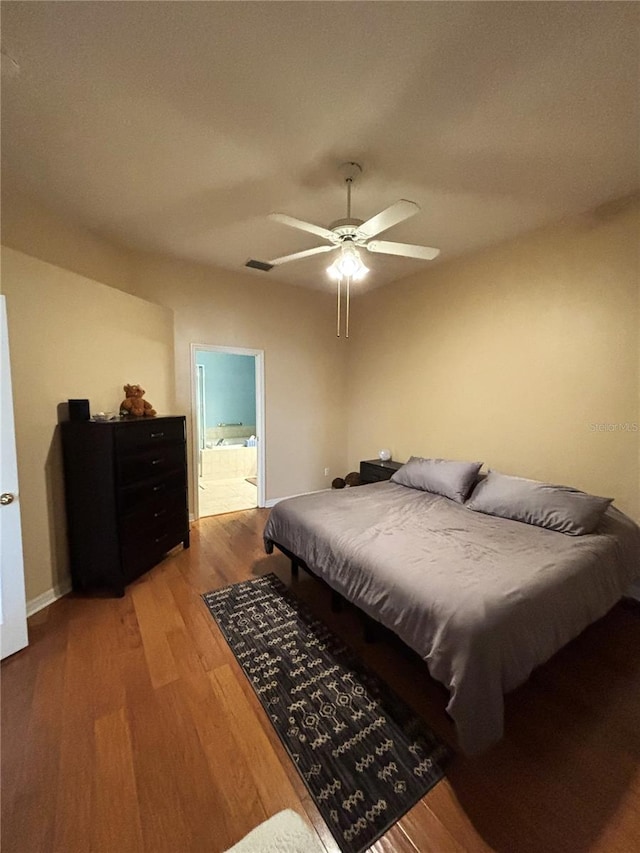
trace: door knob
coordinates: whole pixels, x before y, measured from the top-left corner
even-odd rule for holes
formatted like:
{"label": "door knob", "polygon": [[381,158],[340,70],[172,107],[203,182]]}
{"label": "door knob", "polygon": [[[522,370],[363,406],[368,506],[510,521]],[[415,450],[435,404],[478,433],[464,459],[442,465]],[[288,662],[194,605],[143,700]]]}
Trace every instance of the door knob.
{"label": "door knob", "polygon": [[0,505],[7,505],[12,503],[14,499],[14,495],[10,493],[2,493],[0,496]]}

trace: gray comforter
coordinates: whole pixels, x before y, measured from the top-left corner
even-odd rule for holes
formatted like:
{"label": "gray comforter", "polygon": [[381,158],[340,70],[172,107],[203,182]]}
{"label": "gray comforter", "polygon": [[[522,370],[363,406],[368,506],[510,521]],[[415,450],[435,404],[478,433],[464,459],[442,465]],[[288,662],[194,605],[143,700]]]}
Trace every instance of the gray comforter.
{"label": "gray comforter", "polygon": [[605,613],[619,600],[635,577],[640,574],[640,528],[617,509],[609,508],[597,534],[575,537],[518,522],[487,516],[432,494],[388,482],[337,491],[315,493],[282,501],[273,508],[263,534],[268,554],[276,542],[296,555],[338,592],[394,632],[426,661],[431,675],[449,689],[450,699],[447,710],[456,724],[460,746],[468,755],[482,751],[501,738],[503,731],[503,694],[524,682],[532,670]]}

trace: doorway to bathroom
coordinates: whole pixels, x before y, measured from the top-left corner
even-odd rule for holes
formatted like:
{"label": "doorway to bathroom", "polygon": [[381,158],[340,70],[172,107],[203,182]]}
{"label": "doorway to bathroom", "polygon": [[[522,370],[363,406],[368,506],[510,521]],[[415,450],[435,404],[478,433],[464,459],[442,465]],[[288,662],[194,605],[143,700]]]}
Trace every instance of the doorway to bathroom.
{"label": "doorway to bathroom", "polygon": [[264,448],[263,435],[264,413],[264,357],[262,351],[245,349],[193,344],[192,348],[194,463],[193,469],[196,473],[194,509],[197,518],[264,506]]}

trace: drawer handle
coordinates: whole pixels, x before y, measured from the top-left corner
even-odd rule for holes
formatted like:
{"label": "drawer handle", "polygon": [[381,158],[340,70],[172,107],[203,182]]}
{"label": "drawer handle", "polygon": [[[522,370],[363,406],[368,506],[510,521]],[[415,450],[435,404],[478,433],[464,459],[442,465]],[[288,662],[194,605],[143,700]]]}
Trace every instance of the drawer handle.
{"label": "drawer handle", "polygon": [[161,484],[153,487],[153,491],[156,492],[157,492],[166,488],[166,484]]}
{"label": "drawer handle", "polygon": [[154,518],[157,518],[165,514],[166,514],[167,510],[165,509],[164,509],[154,513]]}
{"label": "drawer handle", "polygon": [[155,433],[151,433],[150,436],[151,438],[162,437],[164,436],[164,432],[157,432]]}
{"label": "drawer handle", "polygon": [[159,537],[154,540],[155,542],[155,544],[159,544],[162,541],[167,538],[168,534],[164,534],[164,535]]}
{"label": "drawer handle", "polygon": [[154,465],[156,465],[164,461],[164,458],[157,458],[159,459],[152,460],[151,464]]}

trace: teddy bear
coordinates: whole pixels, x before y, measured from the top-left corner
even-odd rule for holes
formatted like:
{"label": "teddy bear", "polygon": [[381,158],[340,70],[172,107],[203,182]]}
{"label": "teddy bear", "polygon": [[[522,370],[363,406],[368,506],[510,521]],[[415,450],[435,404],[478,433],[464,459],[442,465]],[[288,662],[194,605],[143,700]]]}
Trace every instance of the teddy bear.
{"label": "teddy bear", "polygon": [[126,385],[122,386],[126,396],[120,405],[120,415],[145,416],[156,416],[156,411],[147,400],[142,399],[146,391],[139,385]]}

